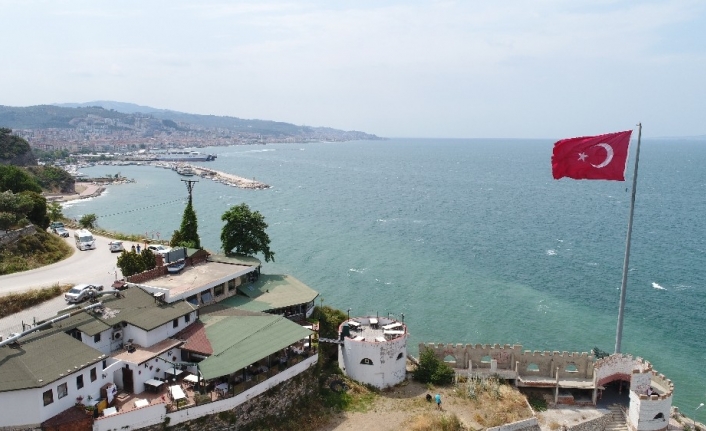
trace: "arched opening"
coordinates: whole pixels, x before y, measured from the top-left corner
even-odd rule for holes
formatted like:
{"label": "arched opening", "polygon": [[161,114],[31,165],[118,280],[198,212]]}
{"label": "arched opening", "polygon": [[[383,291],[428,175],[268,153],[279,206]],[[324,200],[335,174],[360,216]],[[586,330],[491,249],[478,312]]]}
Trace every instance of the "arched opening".
{"label": "arched opening", "polygon": [[486,364],[490,364],[492,359],[489,355],[486,355],[481,358],[481,363]]}
{"label": "arched opening", "polygon": [[578,373],[578,369],[574,362],[567,364],[564,371],[570,373]]}
{"label": "arched opening", "polygon": [[360,362],[360,364],[367,365],[373,365],[373,361],[371,359],[367,358],[363,358]]}
{"label": "arched opening", "polygon": [[456,363],[456,359],[455,357],[451,355],[448,355],[444,357],[443,362],[450,364],[454,364]]}
{"label": "arched opening", "polygon": [[656,415],[655,416],[653,419],[657,420],[658,419],[664,419],[664,414],[660,412]]}
{"label": "arched opening", "polygon": [[397,357],[397,360],[399,360],[403,358],[404,356],[402,352],[400,352]]}
{"label": "arched opening", "polygon": [[539,372],[539,368],[537,364],[535,363],[529,363],[527,366],[527,367],[526,371],[531,372]]}

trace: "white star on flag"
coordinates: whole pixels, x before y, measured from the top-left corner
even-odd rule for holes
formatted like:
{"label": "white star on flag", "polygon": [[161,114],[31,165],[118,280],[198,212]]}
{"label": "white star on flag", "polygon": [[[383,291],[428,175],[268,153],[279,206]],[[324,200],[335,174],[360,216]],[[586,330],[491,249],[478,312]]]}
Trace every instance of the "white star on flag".
{"label": "white star on flag", "polygon": [[582,152],[578,154],[580,155],[579,156],[578,160],[583,161],[587,158],[587,154],[586,154]]}

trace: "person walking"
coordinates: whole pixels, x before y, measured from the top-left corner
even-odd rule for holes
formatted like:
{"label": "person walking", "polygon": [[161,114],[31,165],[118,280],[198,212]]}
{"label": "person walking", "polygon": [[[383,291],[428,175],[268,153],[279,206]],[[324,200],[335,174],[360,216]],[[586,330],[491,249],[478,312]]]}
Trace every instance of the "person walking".
{"label": "person walking", "polygon": [[141,249],[140,244],[137,244],[137,245],[136,249],[138,254],[140,253]]}
{"label": "person walking", "polygon": [[133,253],[136,252],[136,248],[134,244],[133,244],[131,248],[131,250]]}
{"label": "person walking", "polygon": [[437,393],[435,396],[435,400],[437,405],[438,410],[443,410],[441,406],[441,395]]}

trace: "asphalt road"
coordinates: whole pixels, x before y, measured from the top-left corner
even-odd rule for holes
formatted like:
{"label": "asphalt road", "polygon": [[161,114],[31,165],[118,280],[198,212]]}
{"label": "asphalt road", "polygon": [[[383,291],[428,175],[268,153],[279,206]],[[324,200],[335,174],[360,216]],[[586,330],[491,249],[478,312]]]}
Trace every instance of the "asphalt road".
{"label": "asphalt road", "polygon": [[[81,251],[76,249],[73,237],[73,230],[69,230],[70,236],[64,239],[74,250],[73,254],[68,258],[54,264],[28,271],[0,276],[0,295],[16,292],[20,292],[35,288],[49,287],[57,283],[66,284],[93,283],[101,284],[108,289],[116,278],[116,271],[118,280],[123,277],[116,264],[119,253],[110,253],[108,244],[112,239],[94,235],[97,249]],[[133,244],[125,242],[127,249]]]}
{"label": "asphalt road", "polygon": [[[76,249],[73,237],[73,230],[70,230],[70,237],[64,239],[74,250],[73,254],[68,258],[54,264],[29,271],[0,276],[0,295],[16,292],[20,292],[32,289],[50,287],[56,283],[69,284],[90,283],[103,285],[108,291],[115,278],[121,279],[122,274],[115,264],[120,253],[111,253],[108,248],[109,238],[94,235],[97,249],[82,251]],[[5,336],[14,332],[20,332],[24,329],[22,325],[49,318],[68,305],[63,295],[10,316],[0,319],[0,336]],[[123,242],[128,249],[133,243]]]}

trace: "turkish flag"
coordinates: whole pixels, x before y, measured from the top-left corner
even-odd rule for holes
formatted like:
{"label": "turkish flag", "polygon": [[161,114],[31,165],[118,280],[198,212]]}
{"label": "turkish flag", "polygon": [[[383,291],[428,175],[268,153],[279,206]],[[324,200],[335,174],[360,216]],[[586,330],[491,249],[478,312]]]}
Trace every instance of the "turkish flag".
{"label": "turkish flag", "polygon": [[632,130],[595,136],[571,138],[560,140],[554,144],[552,159],[552,173],[555,180],[564,177],[576,179],[595,179],[625,181],[624,177],[629,149],[629,144]]}

